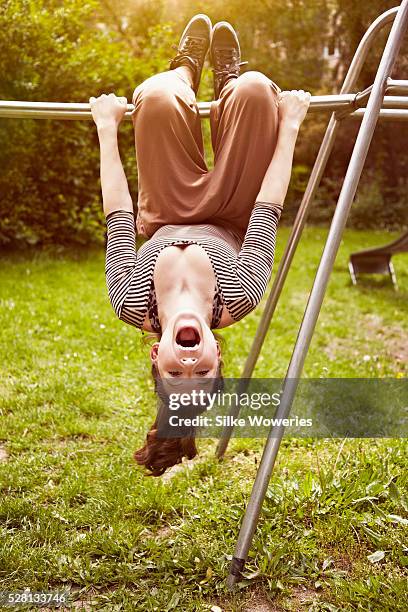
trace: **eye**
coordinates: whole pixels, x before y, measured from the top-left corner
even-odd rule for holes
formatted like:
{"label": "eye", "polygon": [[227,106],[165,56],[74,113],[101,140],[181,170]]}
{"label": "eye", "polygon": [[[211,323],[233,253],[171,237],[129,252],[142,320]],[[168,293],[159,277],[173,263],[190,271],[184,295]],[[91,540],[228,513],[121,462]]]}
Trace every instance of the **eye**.
{"label": "eye", "polygon": [[204,376],[208,374],[209,370],[200,370],[202,371],[198,371],[197,374],[200,376]]}
{"label": "eye", "polygon": [[178,371],[169,371],[170,376],[175,377],[181,376],[182,372]]}

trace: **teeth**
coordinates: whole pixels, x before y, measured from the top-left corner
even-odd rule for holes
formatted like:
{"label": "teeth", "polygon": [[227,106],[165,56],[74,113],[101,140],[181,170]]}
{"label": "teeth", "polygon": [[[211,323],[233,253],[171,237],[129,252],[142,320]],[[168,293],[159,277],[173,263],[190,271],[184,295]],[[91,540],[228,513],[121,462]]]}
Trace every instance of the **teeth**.
{"label": "teeth", "polygon": [[196,345],[190,347],[186,347],[182,345],[178,344],[178,345],[182,351],[183,350],[188,351],[195,350],[197,349],[199,345],[198,344],[194,344]]}

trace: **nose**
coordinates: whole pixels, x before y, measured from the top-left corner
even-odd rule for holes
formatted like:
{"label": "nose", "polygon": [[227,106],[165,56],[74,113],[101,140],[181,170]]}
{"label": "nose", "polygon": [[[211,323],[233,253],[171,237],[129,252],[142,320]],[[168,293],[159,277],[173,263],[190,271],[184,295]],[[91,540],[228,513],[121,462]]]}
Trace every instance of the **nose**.
{"label": "nose", "polygon": [[193,365],[197,362],[197,358],[189,357],[184,357],[180,359],[180,360],[183,365]]}

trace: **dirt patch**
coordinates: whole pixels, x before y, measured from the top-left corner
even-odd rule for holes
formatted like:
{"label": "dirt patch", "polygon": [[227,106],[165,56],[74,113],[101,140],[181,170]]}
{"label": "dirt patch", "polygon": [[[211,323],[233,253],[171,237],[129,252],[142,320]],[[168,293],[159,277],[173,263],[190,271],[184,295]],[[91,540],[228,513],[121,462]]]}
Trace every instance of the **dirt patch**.
{"label": "dirt patch", "polygon": [[92,610],[91,605],[88,601],[80,600],[76,600],[71,603],[71,608],[82,610],[86,612],[88,612]]}
{"label": "dirt patch", "polygon": [[[381,352],[389,357],[398,363],[407,363],[408,359],[408,332],[399,325],[385,325],[383,320],[378,314],[367,314],[362,318],[362,322],[360,328],[364,335],[367,351],[370,351],[370,342],[380,342],[382,346]],[[330,343],[324,350],[330,360],[334,361],[341,353],[346,352],[357,357],[361,356],[361,348],[355,348],[355,338],[351,337],[343,338],[333,338]]]}
{"label": "dirt patch", "polygon": [[345,554],[339,554],[334,551],[333,552],[334,562],[334,566],[342,571],[346,572],[350,572],[352,569],[353,564],[350,556]]}
{"label": "dirt patch", "polygon": [[167,526],[163,526],[156,532],[155,537],[162,538],[168,538],[169,536],[173,534],[173,530],[171,527]]}
{"label": "dirt patch", "polygon": [[388,326],[384,326],[382,319],[377,315],[370,314],[365,316],[365,320],[364,329],[368,330],[369,334],[369,337],[382,341],[384,344],[385,351],[390,357],[405,364],[408,360],[408,332],[398,325]]}
{"label": "dirt patch", "polygon": [[[91,610],[96,608],[92,608],[92,604],[90,600],[70,600],[69,603],[69,609],[71,610],[75,609],[76,610],[80,610],[86,612],[91,612]],[[45,608],[41,607],[42,612],[55,612],[56,608],[52,608],[46,607]],[[62,608],[65,609],[67,608]]]}
{"label": "dirt patch", "polygon": [[251,597],[250,600],[245,603],[242,608],[243,612],[280,612],[284,609],[274,604],[264,595],[260,593],[254,592]]}
{"label": "dirt patch", "polygon": [[199,460],[197,456],[196,458],[189,460],[184,460],[182,464],[177,464],[172,467],[166,472],[165,472],[161,478],[163,482],[169,482],[176,474],[190,470],[192,470],[196,464]]}
{"label": "dirt patch", "polygon": [[[249,591],[242,595],[244,600],[240,599],[239,608],[243,612],[304,612],[319,601],[320,597],[319,593],[313,588],[303,585],[291,587],[291,593],[286,595],[282,593],[276,594],[270,599],[266,590],[260,586],[254,587]],[[233,596],[232,599],[219,599],[214,606],[214,612],[230,612],[234,609],[235,611],[238,601],[233,602]]]}
{"label": "dirt patch", "polygon": [[304,586],[293,587],[291,594],[290,601],[294,604],[299,606],[295,608],[296,611],[304,609],[304,606],[311,604],[319,597],[317,592],[315,590],[308,588]]}
{"label": "dirt patch", "polygon": [[216,601],[210,609],[213,612],[230,612],[237,609],[237,604],[239,606],[239,610],[243,612],[283,612],[287,608],[282,608],[279,602],[271,601],[267,596],[264,589],[258,587],[254,587],[250,590],[245,592],[245,594],[236,594],[239,600],[239,604],[233,594],[228,599],[220,598]]}
{"label": "dirt patch", "polygon": [[0,462],[2,462],[7,461],[7,460],[9,456],[4,446],[0,445]]}
{"label": "dirt patch", "polygon": [[358,351],[352,349],[352,339],[342,338],[335,338],[335,337],[330,340],[330,342],[324,349],[324,351],[330,361],[335,361],[343,352],[347,352],[347,354],[351,354],[354,356],[358,356]]}

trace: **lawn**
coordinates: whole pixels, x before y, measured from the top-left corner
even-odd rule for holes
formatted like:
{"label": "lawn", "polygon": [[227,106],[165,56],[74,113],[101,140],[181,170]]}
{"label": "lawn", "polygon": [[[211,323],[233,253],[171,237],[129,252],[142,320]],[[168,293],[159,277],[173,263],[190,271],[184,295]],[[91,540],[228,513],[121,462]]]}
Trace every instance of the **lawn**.
{"label": "lawn", "polygon": [[[275,610],[406,610],[408,551],[406,547],[407,511],[406,441],[394,439],[338,440],[284,439],[242,583],[235,594],[226,593],[224,583],[242,515],[261,454],[262,440],[233,440],[223,462],[214,459],[215,441],[199,440],[200,458],[163,479],[147,478],[133,462],[131,453],[139,447],[156,413],[147,355],[138,332],[116,319],[106,294],[102,250],[58,251],[3,254],[0,271],[1,302],[0,505],[0,590],[70,590],[77,605],[99,610],[182,610]],[[350,251],[387,242],[394,237],[383,232],[346,232],[303,375],[310,377],[404,377],[408,375],[408,255],[393,258],[401,291],[395,292],[387,280],[371,279],[353,288],[347,273],[347,261]],[[324,229],[308,228],[299,249],[255,374],[261,377],[283,376],[286,368],[326,233]],[[240,323],[222,332],[226,340],[226,376],[239,376],[261,313],[261,307]],[[285,227],[279,233],[278,260],[289,231]]]}

